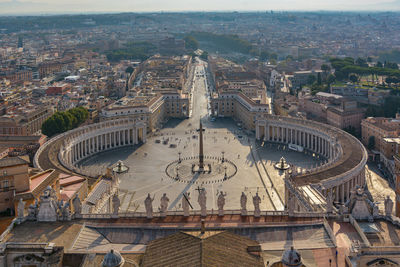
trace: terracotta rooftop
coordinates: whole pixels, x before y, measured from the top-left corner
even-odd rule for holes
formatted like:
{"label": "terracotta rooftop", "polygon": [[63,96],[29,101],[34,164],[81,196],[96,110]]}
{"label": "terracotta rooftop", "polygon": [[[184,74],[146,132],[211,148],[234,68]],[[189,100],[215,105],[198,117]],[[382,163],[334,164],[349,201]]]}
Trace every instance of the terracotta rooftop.
{"label": "terracotta rooftop", "polygon": [[196,235],[181,232],[162,238],[150,242],[144,255],[142,266],[145,267],[149,266],[153,267],[162,266],[190,266],[194,267],[201,266],[260,266],[264,266],[263,260],[260,256],[254,255],[248,252],[248,247],[257,247],[258,243],[248,238],[226,231],[215,234],[203,239]]}
{"label": "terracotta rooftop", "polygon": [[29,164],[29,162],[25,160],[20,157],[7,157],[9,158],[4,158],[0,159],[0,168],[5,167],[13,166],[16,165],[20,165]]}

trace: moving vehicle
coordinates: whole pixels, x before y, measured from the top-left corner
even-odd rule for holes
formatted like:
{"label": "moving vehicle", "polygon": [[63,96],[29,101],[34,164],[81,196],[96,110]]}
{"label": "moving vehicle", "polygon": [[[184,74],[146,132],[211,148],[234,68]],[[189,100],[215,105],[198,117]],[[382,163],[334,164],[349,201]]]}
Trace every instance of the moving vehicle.
{"label": "moving vehicle", "polygon": [[305,149],[301,146],[293,144],[289,144],[288,148],[294,151],[301,152],[305,151],[303,150]]}

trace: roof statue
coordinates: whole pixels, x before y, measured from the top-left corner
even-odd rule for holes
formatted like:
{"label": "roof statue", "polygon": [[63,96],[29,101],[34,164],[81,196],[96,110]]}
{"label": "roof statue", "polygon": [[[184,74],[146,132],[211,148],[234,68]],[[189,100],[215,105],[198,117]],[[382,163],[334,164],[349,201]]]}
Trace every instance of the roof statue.
{"label": "roof statue", "polygon": [[102,260],[102,267],[118,267],[123,266],[124,262],[125,262],[123,258],[120,253],[112,249],[104,256],[103,262]]}
{"label": "roof statue", "polygon": [[284,265],[282,266],[293,267],[299,267],[303,266],[300,253],[296,250],[295,250],[293,246],[289,249],[285,250],[282,256],[282,262]]}
{"label": "roof statue", "polygon": [[154,196],[152,199],[149,192],[148,195],[145,200],[144,202],[146,211],[146,217],[149,219],[153,218],[153,210],[152,203],[154,199]]}
{"label": "roof statue", "polygon": [[228,194],[225,193],[224,195],[223,191],[220,191],[220,193],[217,200],[218,211],[218,215],[221,216],[225,215],[224,214],[225,196]]}
{"label": "roof statue", "polygon": [[247,206],[246,208],[247,202],[247,197],[245,193],[243,192],[242,192],[240,200],[241,210],[241,214],[242,216],[246,216],[247,214]]}
{"label": "roof statue", "polygon": [[261,199],[258,194],[258,191],[254,197],[253,197],[254,213],[254,217],[260,217],[261,213],[260,208]]}

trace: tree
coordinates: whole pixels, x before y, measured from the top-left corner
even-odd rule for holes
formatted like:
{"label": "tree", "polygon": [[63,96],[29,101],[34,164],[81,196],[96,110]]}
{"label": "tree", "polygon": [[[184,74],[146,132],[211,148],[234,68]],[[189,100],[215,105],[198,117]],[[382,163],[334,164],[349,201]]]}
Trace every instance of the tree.
{"label": "tree", "polygon": [[191,35],[187,35],[184,39],[186,48],[193,50],[197,50],[199,46],[199,42],[192,36]]}
{"label": "tree", "polygon": [[131,75],[133,73],[134,69],[132,66],[128,66],[125,71],[125,72],[130,74]]}
{"label": "tree", "polygon": [[270,59],[277,60],[278,59],[278,55],[275,53],[271,53],[270,55]]}
{"label": "tree", "polygon": [[385,68],[394,69],[399,69],[398,65],[396,64],[398,63],[386,62],[385,64]]}
{"label": "tree", "polygon": [[400,83],[400,79],[396,77],[390,76],[385,79],[386,83]]}
{"label": "tree", "polygon": [[357,65],[361,67],[368,67],[367,61],[365,59],[361,58],[357,58],[356,63],[355,61],[356,65]]}
{"label": "tree", "polygon": [[317,74],[317,84],[320,85],[322,84],[322,79],[321,74],[319,71]]}
{"label": "tree", "polygon": [[307,78],[307,84],[312,85],[316,80],[316,79],[315,75],[310,74]]}
{"label": "tree", "polygon": [[57,112],[47,119],[42,125],[42,133],[50,137],[59,133],[65,132],[72,129],[78,127],[82,123],[87,120],[89,113],[86,109],[82,107],[77,107],[79,108],[74,108],[64,112]]}
{"label": "tree", "polygon": [[331,67],[330,66],[326,64],[322,64],[321,66],[321,70],[325,73],[329,72],[331,69]]}
{"label": "tree", "polygon": [[203,51],[203,52],[200,56],[201,59],[206,60],[208,59],[208,52],[207,51]]}
{"label": "tree", "polygon": [[331,74],[329,74],[327,78],[327,81],[328,85],[329,85],[335,82],[336,78],[335,75]]}
{"label": "tree", "polygon": [[268,60],[269,56],[269,55],[268,51],[261,51],[260,56],[260,60],[264,61]]}
{"label": "tree", "polygon": [[368,149],[372,150],[373,149],[375,148],[375,136],[370,136],[368,140]]}
{"label": "tree", "polygon": [[349,75],[349,80],[354,83],[356,83],[358,80],[358,76],[356,74],[352,73]]}
{"label": "tree", "polygon": [[376,67],[380,68],[384,67],[383,66],[382,62],[378,61],[376,65]]}

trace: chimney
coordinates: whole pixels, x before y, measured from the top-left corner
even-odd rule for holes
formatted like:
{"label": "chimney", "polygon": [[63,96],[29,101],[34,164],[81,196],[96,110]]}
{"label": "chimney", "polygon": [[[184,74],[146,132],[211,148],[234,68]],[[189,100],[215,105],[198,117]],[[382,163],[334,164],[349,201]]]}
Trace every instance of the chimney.
{"label": "chimney", "polygon": [[248,246],[247,248],[247,252],[252,255],[254,256],[258,256],[259,257],[261,253],[261,247],[260,245],[256,245],[254,246]]}
{"label": "chimney", "polygon": [[204,234],[205,232],[205,220],[203,219],[201,219],[201,234]]}

